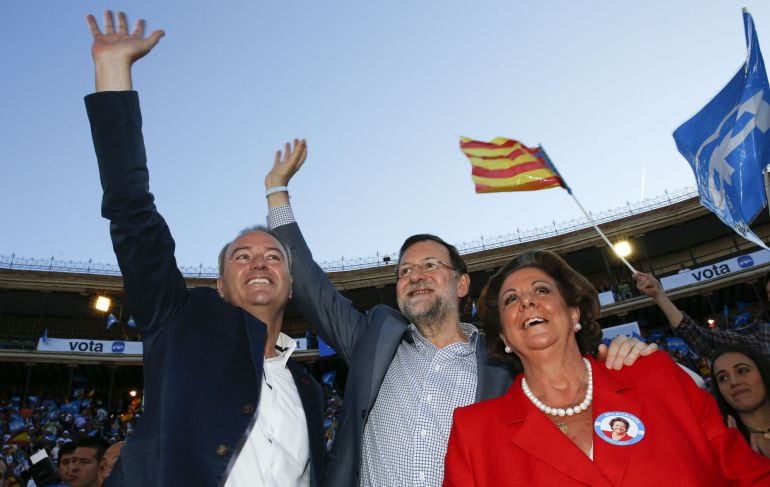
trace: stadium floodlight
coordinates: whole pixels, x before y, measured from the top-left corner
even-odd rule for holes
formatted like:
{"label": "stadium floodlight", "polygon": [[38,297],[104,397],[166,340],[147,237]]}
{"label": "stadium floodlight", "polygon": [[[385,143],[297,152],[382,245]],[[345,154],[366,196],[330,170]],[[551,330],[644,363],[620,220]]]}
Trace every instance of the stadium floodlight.
{"label": "stadium floodlight", "polygon": [[111,299],[105,296],[99,295],[96,300],[94,307],[96,309],[103,312],[107,312],[110,308],[111,304]]}
{"label": "stadium floodlight", "polygon": [[617,255],[624,258],[632,254],[632,250],[631,246],[628,241],[624,240],[618,242],[613,245],[613,249]]}

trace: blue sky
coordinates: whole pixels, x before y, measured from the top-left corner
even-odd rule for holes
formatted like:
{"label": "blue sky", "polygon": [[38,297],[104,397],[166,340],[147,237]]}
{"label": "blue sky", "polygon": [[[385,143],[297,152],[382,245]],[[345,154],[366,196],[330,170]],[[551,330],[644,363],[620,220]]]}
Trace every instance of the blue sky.
{"label": "blue sky", "polygon": [[468,162],[457,147],[461,134],[486,141],[498,135],[516,138],[529,145],[542,144],[586,208],[597,213],[695,183],[689,165],[677,152],[670,133],[705,104],[732,77],[745,58],[741,6],[752,12],[765,56],[770,56],[770,3],[762,1],[700,0],[666,1],[386,1],[130,1],[114,2],[47,0],[5,3],[0,16],[0,91],[3,100],[0,112],[0,213],[6,230],[0,234],[0,255],[114,262],[106,221],[100,217],[100,186],[82,97],[94,90],[86,12],[100,16],[105,8],[127,11],[131,23],[142,16],[150,29],[163,28],[167,33],[153,52],[134,66],[134,86],[140,93],[153,194],[175,237],[179,264],[213,266],[220,246],[241,228],[265,221],[264,176],[282,142],[298,136],[308,139],[310,158],[290,186],[294,210],[318,261],[335,261],[395,252],[408,234],[430,232],[458,244],[577,218],[581,213],[563,190],[474,195]]}

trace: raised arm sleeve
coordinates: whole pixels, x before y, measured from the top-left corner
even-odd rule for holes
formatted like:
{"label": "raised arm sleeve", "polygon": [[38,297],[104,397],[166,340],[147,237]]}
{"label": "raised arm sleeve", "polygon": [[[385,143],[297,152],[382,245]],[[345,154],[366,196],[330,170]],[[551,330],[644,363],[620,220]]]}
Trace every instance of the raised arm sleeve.
{"label": "raised arm sleeve", "polygon": [[103,190],[102,215],[110,221],[110,229],[113,245],[123,277],[128,307],[134,315],[137,324],[147,334],[152,333],[169,321],[173,315],[185,302],[188,295],[184,279],[177,267],[174,255],[175,245],[168,226],[156,209],[153,196],[149,190],[149,173],[141,128],[142,124],[138,95],[135,91],[94,93],[86,97],[85,101],[98,163],[101,183]]}

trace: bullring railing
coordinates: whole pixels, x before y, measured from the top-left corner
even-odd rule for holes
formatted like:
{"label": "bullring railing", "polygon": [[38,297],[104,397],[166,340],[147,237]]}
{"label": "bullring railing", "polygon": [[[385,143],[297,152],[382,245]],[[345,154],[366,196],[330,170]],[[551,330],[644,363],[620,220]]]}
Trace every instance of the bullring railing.
{"label": "bullring railing", "polygon": [[[490,238],[482,237],[478,240],[460,243],[457,247],[462,254],[466,254],[548,238],[577,231],[592,226],[587,218],[579,218],[560,222],[553,221],[551,225],[525,230],[516,229],[516,233],[510,233]],[[86,261],[73,261],[57,260],[53,256],[49,259],[21,257],[14,253],[9,256],[0,255],[0,268],[57,272],[106,275],[121,275],[120,270],[116,264],[95,262],[90,259]],[[696,187],[686,187],[673,192],[669,192],[633,203],[629,202],[624,206],[591,215],[597,225],[647,212],[692,198],[698,194]],[[359,258],[319,263],[324,272],[337,272],[391,265],[396,262],[397,253],[391,253]],[[193,278],[214,278],[218,276],[217,267],[199,266],[180,266],[183,276]]]}

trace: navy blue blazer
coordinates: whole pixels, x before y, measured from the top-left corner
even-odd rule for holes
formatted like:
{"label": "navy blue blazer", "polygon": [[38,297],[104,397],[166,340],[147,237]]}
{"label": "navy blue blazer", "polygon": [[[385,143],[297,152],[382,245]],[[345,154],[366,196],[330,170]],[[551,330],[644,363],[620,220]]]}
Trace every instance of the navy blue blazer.
{"label": "navy blue blazer", "polygon": [[[273,229],[292,254],[293,303],[311,324],[315,326],[320,337],[334,349],[349,367],[340,422],[332,451],[327,459],[326,484],[337,487],[359,486],[363,431],[387,370],[408,327],[408,322],[399,311],[385,305],[378,305],[364,313],[358,311],[349,300],[337,292],[325,274],[315,262],[297,224],[293,223]],[[478,377],[476,401],[501,396],[513,382],[513,376],[507,367],[488,360],[483,338],[479,338],[476,351]]]}
{"label": "navy blue blazer", "polygon": [[[102,215],[109,220],[113,245],[123,277],[127,304],[143,334],[144,360],[144,413],[134,433],[128,440],[108,481],[108,486],[221,486],[255,421],[261,386],[266,325],[246,311],[227,303],[211,288],[188,289],[174,258],[175,245],[166,222],[155,208],[153,195],[149,191],[149,179],[142,133],[138,93],[126,91],[95,93],[85,98],[103,189]],[[324,403],[320,385],[295,363],[288,362],[305,411],[307,426],[310,442],[311,485],[321,485],[324,453],[323,422]]]}

